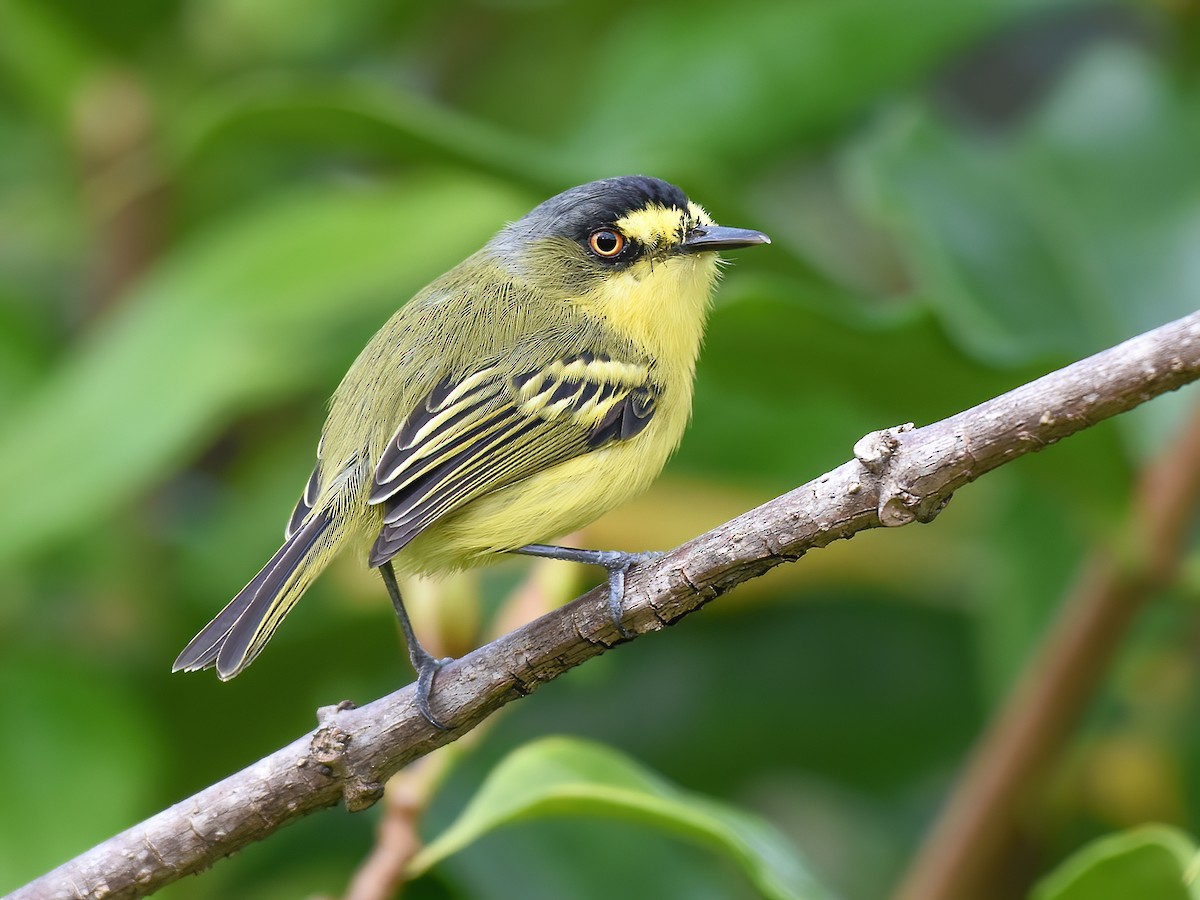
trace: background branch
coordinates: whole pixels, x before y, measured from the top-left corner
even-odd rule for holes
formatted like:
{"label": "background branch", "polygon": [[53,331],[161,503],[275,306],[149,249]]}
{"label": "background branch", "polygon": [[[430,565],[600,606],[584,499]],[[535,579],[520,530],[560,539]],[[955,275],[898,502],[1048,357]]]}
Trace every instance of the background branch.
{"label": "background branch", "polygon": [[998,870],[1018,840],[1030,799],[1095,693],[1118,647],[1144,604],[1173,580],[1182,554],[1184,539],[1200,496],[1200,408],[1164,453],[1144,470],[1134,500],[1129,544],[1134,554],[1116,554],[1110,545],[1099,549],[1088,559],[1053,625],[973,753],[948,802],[896,894],[896,900],[949,900],[1010,895],[1013,887]]}
{"label": "background branch", "polygon": [[[353,876],[342,900],[392,900],[402,890],[409,861],[423,846],[419,828],[426,809],[436,795],[447,771],[500,720],[500,716],[492,716],[454,744],[452,753],[444,752],[421,758],[397,772],[386,783],[382,811],[373,848]],[[476,644],[491,640],[566,604],[576,589],[575,573],[551,560],[532,560],[524,578],[506,599],[491,620],[487,632],[474,634]],[[581,541],[582,535],[574,534],[564,538],[564,543],[573,547]],[[442,655],[444,646],[436,636],[432,644]],[[444,600],[447,584],[443,580],[440,593]],[[469,578],[471,573],[459,573],[459,580]],[[477,604],[483,601],[478,595],[469,598]],[[438,624],[440,617],[426,617]]]}
{"label": "background branch", "polygon": [[[906,426],[870,434],[855,446],[856,459],[691,541],[630,575],[627,586],[625,628],[635,634],[662,629],[735,586],[803,553],[868,528],[932,520],[955,490],[994,468],[1200,377],[1200,313],[1194,313],[950,418],[919,429]],[[192,873],[303,816],[343,799],[351,811],[367,808],[381,796],[383,782],[402,766],[465,733],[501,706],[620,642],[599,589],[461,658],[440,672],[434,699],[437,716],[458,726],[450,733],[435,732],[413,708],[411,688],[405,688],[359,709],[344,704],[319,711],[320,727],[264,759],[105,842],[9,895],[16,900],[55,898],[120,898],[141,896]]]}

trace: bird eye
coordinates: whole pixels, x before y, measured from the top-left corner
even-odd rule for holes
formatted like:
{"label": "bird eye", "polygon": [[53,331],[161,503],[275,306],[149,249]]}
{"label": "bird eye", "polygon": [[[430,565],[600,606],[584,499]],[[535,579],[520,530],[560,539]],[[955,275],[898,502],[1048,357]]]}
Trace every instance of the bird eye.
{"label": "bird eye", "polygon": [[625,248],[626,240],[624,236],[618,232],[608,229],[599,229],[590,234],[588,243],[591,250],[597,255],[604,258],[613,258]]}

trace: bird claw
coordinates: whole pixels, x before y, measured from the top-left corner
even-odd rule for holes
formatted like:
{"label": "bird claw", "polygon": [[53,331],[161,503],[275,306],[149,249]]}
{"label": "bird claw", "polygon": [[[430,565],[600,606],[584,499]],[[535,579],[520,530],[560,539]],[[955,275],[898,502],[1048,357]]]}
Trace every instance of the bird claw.
{"label": "bird claw", "polygon": [[622,623],[625,574],[636,565],[661,558],[666,554],[660,551],[633,552],[588,550],[551,545],[531,544],[516,549],[512,552],[544,558],[601,566],[608,570],[609,596],[608,600],[610,612],[613,622],[623,638],[630,638],[634,636]]}
{"label": "bird claw", "polygon": [[428,654],[419,655],[412,653],[412,662],[417,674],[415,702],[418,710],[422,716],[436,729],[443,732],[450,731],[451,727],[445,724],[435,717],[431,710],[430,699],[434,679],[438,671],[448,663],[453,661],[453,657],[435,658]]}
{"label": "bird claw", "polygon": [[610,613],[614,624],[623,638],[631,638],[635,635],[625,627],[622,621],[626,573],[634,566],[660,558],[666,554],[658,551],[636,552],[602,551],[599,561],[608,571],[609,598],[608,598]]}

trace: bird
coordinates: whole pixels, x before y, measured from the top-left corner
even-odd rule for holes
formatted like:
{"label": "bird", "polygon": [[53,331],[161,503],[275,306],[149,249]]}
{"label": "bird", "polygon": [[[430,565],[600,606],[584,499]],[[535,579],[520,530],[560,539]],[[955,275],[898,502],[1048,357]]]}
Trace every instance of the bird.
{"label": "bird", "polygon": [[372,337],[335,390],[317,448],[315,465],[285,529],[285,542],[248,584],[186,645],[172,671],[214,669],[221,680],[234,678],[254,660],[312,581],[342,549],[356,548],[380,574],[393,604],[417,678],[417,709],[432,726],[450,728],[433,714],[431,697],[435,674],[449,659],[436,659],[420,644],[407,615],[396,575],[438,575],[491,562],[508,552],[602,566],[608,571],[609,605],[619,627],[626,573],[649,554],[579,549],[539,543],[576,530],[649,487],[678,446],[691,415],[695,370],[723,251],[771,243],[761,231],[720,226],[679,188],[658,178],[634,175],[603,179],[564,190],[499,230],[481,249],[418,292]]}

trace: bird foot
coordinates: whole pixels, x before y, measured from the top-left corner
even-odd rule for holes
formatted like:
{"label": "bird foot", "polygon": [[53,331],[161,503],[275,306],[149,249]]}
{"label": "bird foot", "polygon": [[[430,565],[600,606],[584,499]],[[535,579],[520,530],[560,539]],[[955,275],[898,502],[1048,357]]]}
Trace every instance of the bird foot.
{"label": "bird foot", "polygon": [[410,652],[410,658],[413,666],[417,673],[416,688],[416,706],[421,715],[436,729],[442,731],[450,731],[451,727],[445,724],[435,717],[431,709],[430,700],[434,679],[438,671],[447,664],[453,661],[453,657],[435,658],[420,648],[420,652]]}
{"label": "bird foot", "polygon": [[634,552],[589,550],[551,545],[531,544],[516,549],[512,552],[539,557],[599,566],[608,570],[609,608],[614,624],[624,639],[634,635],[623,626],[622,620],[626,573],[636,565],[660,558],[666,554],[660,551]]}
{"label": "bird foot", "polygon": [[665,554],[659,551],[637,552],[607,551],[598,551],[596,562],[608,569],[609,601],[610,614],[617,629],[623,638],[630,638],[634,636],[622,623],[626,573],[634,566],[660,558]]}

